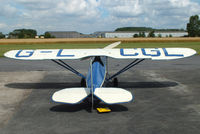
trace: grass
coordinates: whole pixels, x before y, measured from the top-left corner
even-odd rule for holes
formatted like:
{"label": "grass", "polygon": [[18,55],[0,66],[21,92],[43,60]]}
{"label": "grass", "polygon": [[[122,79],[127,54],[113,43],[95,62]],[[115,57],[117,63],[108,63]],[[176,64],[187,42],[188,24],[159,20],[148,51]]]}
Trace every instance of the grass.
{"label": "grass", "polygon": [[[82,49],[86,48],[87,49],[98,48],[102,48],[108,45],[110,43],[61,43],[57,44],[16,44],[0,45],[0,57],[3,57],[3,54],[8,51],[11,50],[28,49]],[[150,48],[175,47],[180,47],[191,48],[197,51],[198,54],[200,54],[200,42],[163,42],[164,43],[159,42],[157,43],[140,42],[136,43],[123,43],[118,46],[118,48]]]}

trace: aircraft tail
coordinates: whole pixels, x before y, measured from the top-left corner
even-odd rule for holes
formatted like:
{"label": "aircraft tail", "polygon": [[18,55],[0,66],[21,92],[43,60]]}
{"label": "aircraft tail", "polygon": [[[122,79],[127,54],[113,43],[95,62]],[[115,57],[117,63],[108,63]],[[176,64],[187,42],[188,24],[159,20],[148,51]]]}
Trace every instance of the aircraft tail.
{"label": "aircraft tail", "polygon": [[94,95],[102,101],[107,104],[113,104],[126,103],[132,101],[134,98],[132,94],[130,94],[132,93],[124,89],[120,88],[96,88],[94,94]]}
{"label": "aircraft tail", "polygon": [[90,95],[90,89],[88,88],[65,88],[67,89],[63,89],[58,91],[53,94],[52,99],[55,102],[62,103],[73,104],[77,104],[81,102],[86,98],[87,98],[88,95]]}
{"label": "aircraft tail", "polygon": [[[103,102],[107,104],[113,104],[126,103],[132,101],[134,98],[132,94],[128,91],[124,89],[120,88],[96,88],[94,92],[94,95]],[[58,91],[53,94],[52,99],[54,102],[70,104],[77,104],[81,102],[91,94],[90,92],[91,92],[89,88],[67,88]]]}

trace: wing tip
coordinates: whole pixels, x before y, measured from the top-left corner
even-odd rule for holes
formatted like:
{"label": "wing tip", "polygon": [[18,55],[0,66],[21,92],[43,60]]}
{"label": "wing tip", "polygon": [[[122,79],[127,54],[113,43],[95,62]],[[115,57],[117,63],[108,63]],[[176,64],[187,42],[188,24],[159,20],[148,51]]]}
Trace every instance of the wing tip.
{"label": "wing tip", "polygon": [[10,55],[11,51],[14,51],[12,50],[10,51],[8,51],[3,54],[3,56],[8,58],[12,58]]}

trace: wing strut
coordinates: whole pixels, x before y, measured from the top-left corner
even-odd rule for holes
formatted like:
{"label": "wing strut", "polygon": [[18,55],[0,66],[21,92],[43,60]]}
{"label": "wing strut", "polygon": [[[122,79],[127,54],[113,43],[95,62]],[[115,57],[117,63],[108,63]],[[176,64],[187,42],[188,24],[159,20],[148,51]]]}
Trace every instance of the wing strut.
{"label": "wing strut", "polygon": [[93,80],[92,69],[93,71],[92,64],[93,61],[92,60],[92,57],[90,62],[91,72],[91,89],[92,93],[91,91],[92,95],[92,99],[91,97],[92,100],[91,111],[92,113],[94,106],[94,93]]}
{"label": "wing strut", "polygon": [[124,72],[128,70],[134,66],[140,63],[146,59],[140,59],[142,60],[137,59],[135,60],[126,66],[115,74],[108,78],[107,81],[108,81],[114,78]]}
{"label": "wing strut", "polygon": [[86,77],[82,74],[74,69],[66,63],[64,61],[60,60],[56,61],[57,60],[52,60],[52,61],[61,66],[68,70],[81,77],[84,79],[86,79]]}

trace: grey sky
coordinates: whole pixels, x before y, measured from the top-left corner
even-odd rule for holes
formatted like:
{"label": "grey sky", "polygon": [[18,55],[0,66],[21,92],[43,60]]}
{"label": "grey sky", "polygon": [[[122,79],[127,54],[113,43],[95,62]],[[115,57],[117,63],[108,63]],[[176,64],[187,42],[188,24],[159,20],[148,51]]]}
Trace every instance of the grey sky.
{"label": "grey sky", "polygon": [[46,0],[0,0],[0,32],[7,33],[15,29],[20,28],[32,28],[37,30],[41,34],[46,31],[53,30],[69,30],[78,31],[84,33],[91,33],[97,31],[107,31],[114,30],[118,27],[131,26],[143,26],[157,28],[185,28],[190,16],[196,14],[200,15],[200,0],[133,0],[56,0],[52,1]]}

